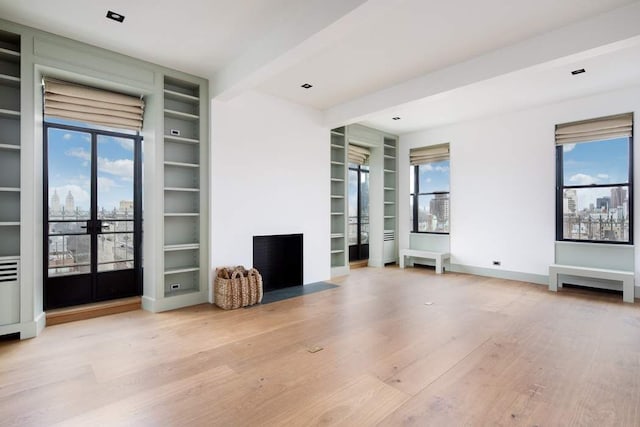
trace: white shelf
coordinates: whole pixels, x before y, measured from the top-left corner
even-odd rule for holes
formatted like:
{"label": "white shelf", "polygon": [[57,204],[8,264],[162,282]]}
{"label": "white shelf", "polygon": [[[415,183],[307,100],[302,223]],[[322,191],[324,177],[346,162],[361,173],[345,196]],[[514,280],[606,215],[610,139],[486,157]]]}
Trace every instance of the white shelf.
{"label": "white shelf", "polygon": [[331,254],[335,254],[344,253],[344,250],[333,250],[332,249]]}
{"label": "white shelf", "polygon": [[188,144],[199,144],[199,140],[198,139],[188,138],[178,136],[170,135],[164,135],[165,142],[166,141],[179,143]]}
{"label": "white shelf", "polygon": [[344,162],[335,161],[331,161],[331,164],[334,165],[339,165],[344,166]]}
{"label": "white shelf", "polygon": [[197,217],[201,215],[198,213],[165,213],[164,216],[167,217]]}
{"label": "white shelf", "polygon": [[20,77],[4,74],[0,74],[0,84],[6,85],[14,87],[19,87],[20,85],[20,81],[21,81]]}
{"label": "white shelf", "polygon": [[195,121],[199,120],[199,116],[194,114],[186,113],[179,111],[167,109],[164,109],[165,116],[180,119]]}
{"label": "white shelf", "polygon": [[176,162],[170,161],[165,161],[164,164],[166,166],[184,167],[187,168],[199,168],[200,166],[199,164],[191,163]]}
{"label": "white shelf", "polygon": [[332,129],[331,134],[332,135],[344,137],[345,135],[346,134],[337,131],[333,131]]}
{"label": "white shelf", "polygon": [[340,149],[344,149],[344,146],[336,144],[331,144],[332,149],[333,148]]}
{"label": "white shelf", "polygon": [[0,226],[19,226],[20,224],[20,222],[19,221],[15,222],[8,221],[6,222],[0,222]]}
{"label": "white shelf", "polygon": [[0,144],[0,149],[11,150],[20,150],[20,146],[19,145],[9,144]]}
{"label": "white shelf", "polygon": [[165,186],[164,191],[183,192],[198,192],[201,190],[198,188],[189,188],[171,187],[166,187]]}
{"label": "white shelf", "polygon": [[387,148],[395,149],[396,147],[392,145],[388,144],[384,144],[384,147]]}
{"label": "white shelf", "polygon": [[331,178],[331,181],[334,182],[344,182],[344,179],[338,178]]}
{"label": "white shelf", "polygon": [[18,62],[20,57],[20,52],[19,52],[4,48],[0,48],[0,59],[8,60],[12,62]]}
{"label": "white shelf", "polygon": [[331,236],[332,239],[344,238],[344,234],[342,233],[332,233]]}
{"label": "white shelf", "polygon": [[164,251],[167,252],[179,251],[192,250],[196,250],[200,248],[200,244],[198,243],[193,243],[189,244],[185,244],[165,245],[164,247]]}
{"label": "white shelf", "polygon": [[385,214],[384,219],[392,219],[396,217],[394,216],[386,216]]}
{"label": "white shelf", "polygon": [[387,205],[393,205],[396,203],[394,202],[385,201],[384,204]]}
{"label": "white shelf", "polygon": [[15,110],[1,109],[0,110],[0,117],[11,118],[20,118],[20,112]]}
{"label": "white shelf", "polygon": [[19,192],[22,190],[18,187],[0,187],[0,192]]}
{"label": "white shelf", "polygon": [[331,215],[334,216],[344,215],[344,212],[331,212]]}
{"label": "white shelf", "polygon": [[384,158],[389,159],[394,159],[397,157],[390,155],[384,155]]}
{"label": "white shelf", "polygon": [[384,187],[384,190],[389,191],[395,191],[395,188],[391,187]]}
{"label": "white shelf", "polygon": [[164,89],[164,92],[165,98],[174,100],[183,101],[194,103],[199,103],[199,97],[191,95],[183,94],[183,93],[167,89]]}
{"label": "white shelf", "polygon": [[197,266],[191,266],[189,267],[184,267],[172,268],[165,270],[164,275],[170,275],[184,273],[198,271],[201,269]]}
{"label": "white shelf", "polygon": [[384,172],[387,173],[394,173],[397,171],[389,169],[384,169]]}
{"label": "white shelf", "polygon": [[331,195],[331,198],[334,199],[344,199],[344,196],[338,195]]}

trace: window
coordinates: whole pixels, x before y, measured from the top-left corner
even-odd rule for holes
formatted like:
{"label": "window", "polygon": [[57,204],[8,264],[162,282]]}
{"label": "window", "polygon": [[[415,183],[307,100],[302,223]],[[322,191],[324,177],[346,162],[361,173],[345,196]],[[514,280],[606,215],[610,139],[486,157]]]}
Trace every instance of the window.
{"label": "window", "polygon": [[556,228],[557,240],[598,242],[632,244],[632,227],[633,188],[632,179],[632,128],[633,118],[631,114],[556,126],[557,180],[557,192],[556,197],[557,213]]}
{"label": "window", "polygon": [[449,234],[450,199],[449,182],[450,170],[449,149],[448,144],[411,150],[410,185],[410,219],[412,232],[437,233]]}

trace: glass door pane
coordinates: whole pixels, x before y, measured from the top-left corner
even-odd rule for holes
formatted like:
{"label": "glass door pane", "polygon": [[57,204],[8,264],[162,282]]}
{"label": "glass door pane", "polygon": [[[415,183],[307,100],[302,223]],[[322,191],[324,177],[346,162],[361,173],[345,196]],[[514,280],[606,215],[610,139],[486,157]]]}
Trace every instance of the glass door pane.
{"label": "glass door pane", "polygon": [[357,245],[358,241],[357,229],[358,223],[358,170],[349,169],[348,172],[348,242],[349,246]]}
{"label": "glass door pane", "polygon": [[133,268],[134,253],[133,249],[134,213],[134,139],[101,135],[97,135],[97,156],[98,160],[97,183],[97,195],[98,209],[97,213],[98,251],[98,271],[109,271]]}
{"label": "glass door pane", "polygon": [[48,270],[49,276],[89,273],[91,266],[91,239],[87,232],[87,225],[91,218],[91,162],[92,156],[91,137],[89,133],[67,130],[49,128],[47,133],[48,143],[47,157],[48,213],[49,230],[48,235]]}
{"label": "glass door pane", "polygon": [[368,170],[362,170],[360,174],[360,245],[368,244],[369,242],[369,175]]}

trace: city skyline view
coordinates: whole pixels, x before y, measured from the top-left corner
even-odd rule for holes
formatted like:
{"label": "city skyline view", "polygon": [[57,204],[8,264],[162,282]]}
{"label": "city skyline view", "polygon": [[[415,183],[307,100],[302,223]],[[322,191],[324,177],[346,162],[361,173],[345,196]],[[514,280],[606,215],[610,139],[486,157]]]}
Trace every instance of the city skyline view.
{"label": "city skyline view", "polygon": [[[563,145],[563,202],[562,206],[563,220],[563,239],[589,240],[629,241],[629,142],[627,138],[614,139]],[[565,188],[573,186],[587,186],[576,188]]]}
{"label": "city skyline view", "polygon": [[[49,141],[48,159],[49,169],[49,200],[51,201],[55,192],[62,201],[70,191],[73,196],[76,208],[83,212],[90,212],[91,174],[91,143],[90,134],[82,132],[51,128],[48,135]],[[121,200],[133,200],[133,140],[102,135],[99,135],[97,144],[98,194],[98,209],[110,211],[117,210]]]}

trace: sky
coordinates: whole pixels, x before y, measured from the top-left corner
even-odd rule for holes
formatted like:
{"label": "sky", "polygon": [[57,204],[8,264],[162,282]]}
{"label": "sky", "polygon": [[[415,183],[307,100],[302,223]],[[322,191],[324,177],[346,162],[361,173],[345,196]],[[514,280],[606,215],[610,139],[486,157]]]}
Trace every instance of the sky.
{"label": "sky", "polygon": [[[428,163],[419,166],[419,193],[445,192],[449,191],[449,177],[450,163],[449,159],[444,161]],[[414,175],[412,171],[410,174],[410,192],[414,193]]]}
{"label": "sky", "polygon": [[[604,141],[600,141],[563,145],[563,177],[565,186],[579,185],[628,183],[629,161],[629,145],[627,137]],[[592,188],[578,191],[578,210],[589,207],[590,203],[596,204],[596,197],[611,197],[611,188]]]}
{"label": "sky", "polygon": [[[76,207],[88,212],[90,205],[91,147],[90,134],[80,132],[49,128],[49,201],[56,190],[62,207],[69,191],[73,194]],[[100,135],[98,139],[97,147],[98,153],[98,204],[99,210],[103,207],[107,210],[117,209],[121,200],[133,201],[133,140]]]}

